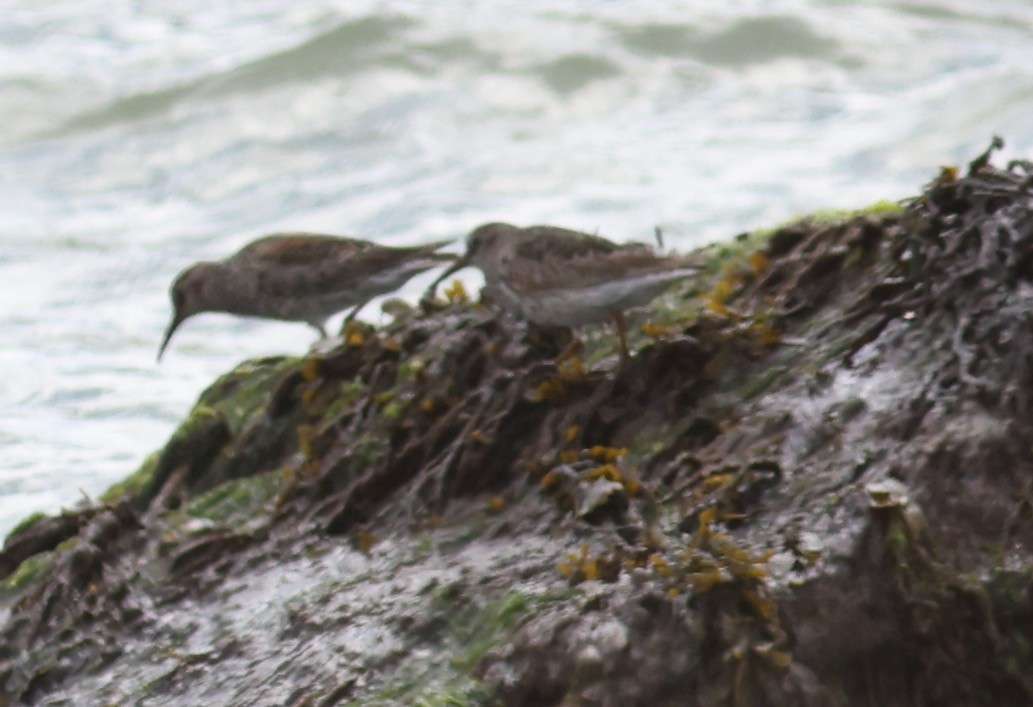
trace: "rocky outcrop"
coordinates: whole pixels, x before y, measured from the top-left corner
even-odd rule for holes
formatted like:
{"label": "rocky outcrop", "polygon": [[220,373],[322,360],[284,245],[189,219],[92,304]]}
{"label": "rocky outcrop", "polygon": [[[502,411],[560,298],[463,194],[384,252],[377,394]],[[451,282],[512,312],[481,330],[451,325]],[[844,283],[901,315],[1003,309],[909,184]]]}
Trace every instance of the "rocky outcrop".
{"label": "rocky outcrop", "polygon": [[327,353],[246,363],[211,386],[165,449],[101,502],[29,524],[10,535],[0,559],[5,581],[0,683],[10,702],[84,701],[165,704],[1018,705],[1033,702],[1031,559],[1033,544],[1033,405],[1033,167],[993,168],[988,151],[961,175],[948,169],[903,207],[801,222],[706,249],[707,272],[641,314],[630,363],[619,363],[611,331],[589,331],[585,366],[553,363],[564,333],[532,330],[469,300],[458,286],[432,314],[400,311],[386,329],[349,329],[345,342]]}

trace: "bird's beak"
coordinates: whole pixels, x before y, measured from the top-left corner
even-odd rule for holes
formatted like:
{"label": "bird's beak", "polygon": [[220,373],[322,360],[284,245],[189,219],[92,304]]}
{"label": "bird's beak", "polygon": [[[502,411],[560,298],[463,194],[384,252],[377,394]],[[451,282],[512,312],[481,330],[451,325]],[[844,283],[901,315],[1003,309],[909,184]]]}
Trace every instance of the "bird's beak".
{"label": "bird's beak", "polygon": [[160,363],[163,354],[174,332],[186,317],[182,316],[180,312],[176,311],[166,331],[157,355],[157,359]]}
{"label": "bird's beak", "polygon": [[464,255],[458,259],[433,282],[427,289],[421,299],[421,303],[427,303],[433,301],[437,286],[447,278],[470,265],[468,256]]}

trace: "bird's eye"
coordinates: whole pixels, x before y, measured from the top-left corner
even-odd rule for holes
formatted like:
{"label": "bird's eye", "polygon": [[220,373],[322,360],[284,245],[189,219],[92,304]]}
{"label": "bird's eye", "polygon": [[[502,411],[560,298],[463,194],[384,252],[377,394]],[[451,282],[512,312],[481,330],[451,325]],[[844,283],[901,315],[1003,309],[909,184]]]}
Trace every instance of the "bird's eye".
{"label": "bird's eye", "polygon": [[172,296],[173,304],[176,309],[181,309],[185,304],[185,296],[182,291],[177,289],[173,291]]}

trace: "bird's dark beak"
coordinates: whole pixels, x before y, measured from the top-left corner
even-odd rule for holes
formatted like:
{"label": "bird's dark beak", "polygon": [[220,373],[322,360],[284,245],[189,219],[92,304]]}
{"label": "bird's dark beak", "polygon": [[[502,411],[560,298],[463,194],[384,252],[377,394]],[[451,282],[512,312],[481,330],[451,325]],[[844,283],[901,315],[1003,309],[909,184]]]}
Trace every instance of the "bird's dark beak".
{"label": "bird's dark beak", "polygon": [[470,264],[468,255],[465,255],[458,259],[433,282],[427,289],[421,298],[420,303],[426,306],[433,301],[438,285],[453,274],[469,266]]}
{"label": "bird's dark beak", "polygon": [[166,331],[157,355],[157,359],[160,363],[163,354],[174,332],[186,317],[182,316],[178,309],[174,314],[173,318]]}

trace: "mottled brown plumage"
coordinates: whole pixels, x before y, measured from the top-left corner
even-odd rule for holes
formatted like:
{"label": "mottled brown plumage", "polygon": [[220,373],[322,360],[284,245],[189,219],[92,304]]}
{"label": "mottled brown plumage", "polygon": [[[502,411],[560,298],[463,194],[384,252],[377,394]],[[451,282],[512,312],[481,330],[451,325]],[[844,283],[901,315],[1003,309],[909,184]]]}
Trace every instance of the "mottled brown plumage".
{"label": "mottled brown plumage", "polygon": [[310,233],[289,233],[266,236],[247,245],[231,257],[218,262],[200,262],[183,271],[175,280],[170,292],[175,312],[159,351],[160,358],[176,328],[189,317],[201,312],[217,312],[309,323],[325,337],[324,322],[333,315],[351,307],[350,320],[371,298],[394,291],[415,274],[453,260],[454,256],[434,252],[451,241],[443,241],[415,247],[388,247],[357,239]]}
{"label": "mottled brown plumage", "polygon": [[487,298],[513,315],[541,325],[580,326],[613,318],[621,328],[623,311],[648,303],[674,282],[697,272],[698,268],[685,259],[658,254],[644,243],[617,244],[598,236],[550,226],[518,227],[502,223],[492,223],[478,227],[468,237],[466,254],[437,279],[430,289],[458,270],[468,266],[478,267],[484,274]]}

